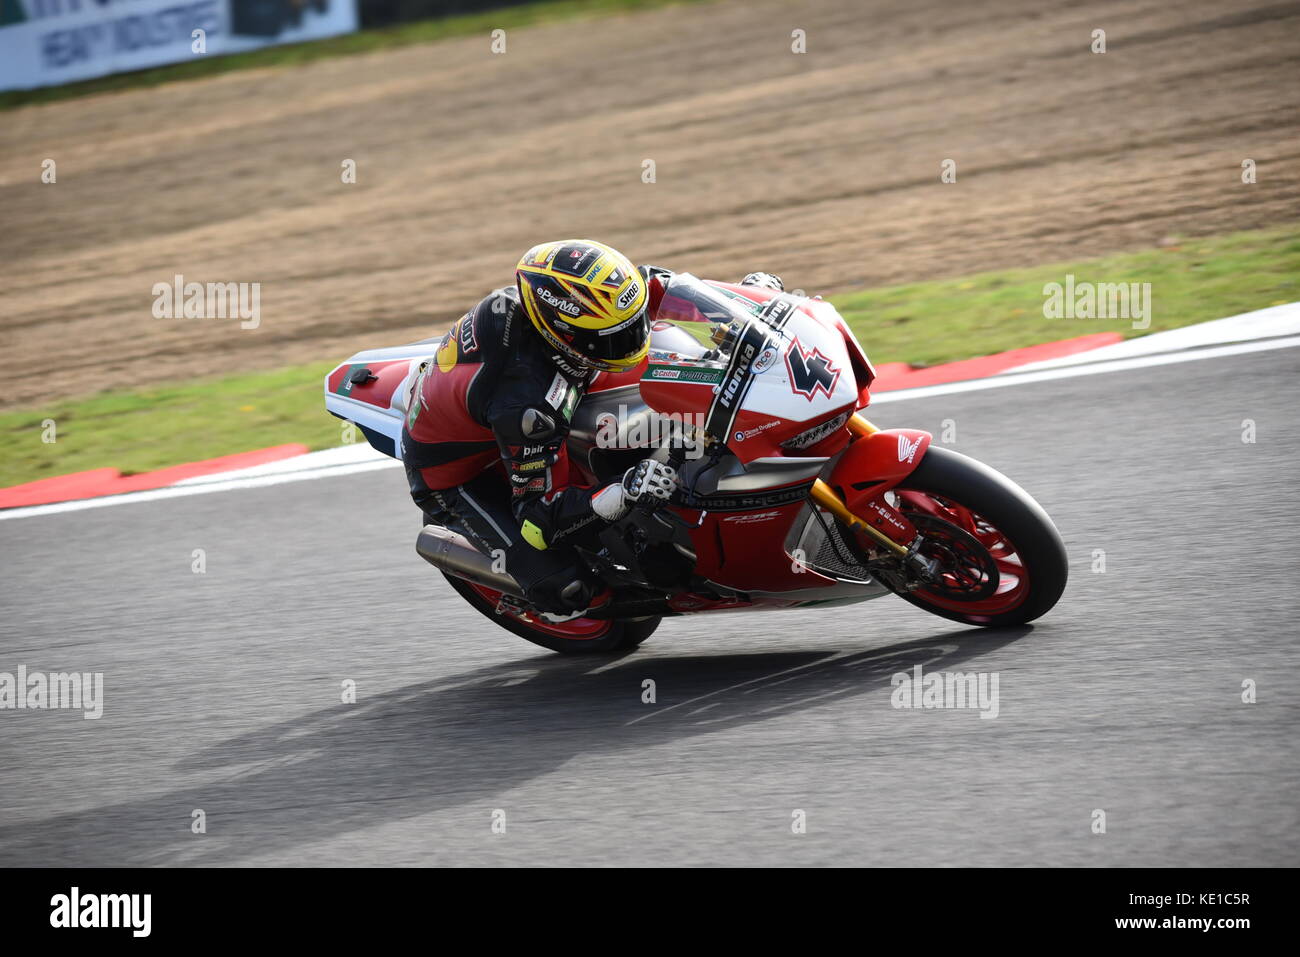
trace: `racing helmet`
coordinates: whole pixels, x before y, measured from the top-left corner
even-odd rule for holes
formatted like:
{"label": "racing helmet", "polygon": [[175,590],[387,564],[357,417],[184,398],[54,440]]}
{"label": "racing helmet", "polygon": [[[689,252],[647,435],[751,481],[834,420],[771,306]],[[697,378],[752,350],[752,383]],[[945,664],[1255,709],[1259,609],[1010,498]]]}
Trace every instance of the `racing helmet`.
{"label": "racing helmet", "polygon": [[525,253],[516,266],[516,281],[525,314],[542,338],[565,357],[585,368],[616,372],[633,368],[647,356],[650,334],[647,286],[631,261],[608,245],[588,240],[568,240],[539,244]]}

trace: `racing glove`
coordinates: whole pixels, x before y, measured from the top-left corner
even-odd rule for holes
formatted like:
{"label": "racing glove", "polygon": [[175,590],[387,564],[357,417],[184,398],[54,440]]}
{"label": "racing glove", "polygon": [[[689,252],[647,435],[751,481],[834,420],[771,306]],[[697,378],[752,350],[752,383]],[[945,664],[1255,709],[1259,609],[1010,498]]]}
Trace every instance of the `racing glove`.
{"label": "racing glove", "polygon": [[770,288],[779,291],[784,291],[784,287],[783,282],[779,276],[762,272],[754,272],[746,275],[741,281],[740,285],[748,285],[766,288]]}
{"label": "racing glove", "polygon": [[592,498],[592,509],[601,518],[611,523],[624,517],[633,505],[645,502],[659,504],[666,503],[678,486],[677,472],[671,467],[652,459],[644,459],[636,466],[627,470],[620,482],[609,485]]}

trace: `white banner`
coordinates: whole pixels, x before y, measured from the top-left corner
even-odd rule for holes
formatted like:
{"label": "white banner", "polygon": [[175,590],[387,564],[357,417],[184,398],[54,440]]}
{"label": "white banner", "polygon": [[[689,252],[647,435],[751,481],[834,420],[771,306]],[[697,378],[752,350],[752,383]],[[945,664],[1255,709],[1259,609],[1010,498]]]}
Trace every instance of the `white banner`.
{"label": "white banner", "polygon": [[346,33],[357,30],[356,0],[0,0],[0,91],[54,85],[120,72]]}

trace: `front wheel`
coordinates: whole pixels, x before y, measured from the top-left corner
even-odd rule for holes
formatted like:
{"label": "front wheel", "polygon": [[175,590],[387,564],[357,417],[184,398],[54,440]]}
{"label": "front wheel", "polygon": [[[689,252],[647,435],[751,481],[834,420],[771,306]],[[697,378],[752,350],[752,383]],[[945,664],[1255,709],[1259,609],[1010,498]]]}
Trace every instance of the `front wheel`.
{"label": "front wheel", "polygon": [[888,495],[923,536],[922,555],[938,562],[938,579],[910,591],[897,591],[907,601],[941,617],[970,624],[993,627],[1014,625],[1032,621],[1049,611],[1061,597],[1068,577],[1068,558],[1061,538],[1049,516],[1027,492],[995,470],[958,452],[931,446],[916,469]]}
{"label": "front wheel", "polygon": [[444,576],[454,589],[472,606],[495,623],[516,635],[550,650],[565,654],[584,654],[626,652],[635,648],[653,633],[661,621],[659,617],[625,620],[581,618],[559,623],[551,623],[531,615],[521,617],[510,613],[496,614],[501,592],[444,573]]}

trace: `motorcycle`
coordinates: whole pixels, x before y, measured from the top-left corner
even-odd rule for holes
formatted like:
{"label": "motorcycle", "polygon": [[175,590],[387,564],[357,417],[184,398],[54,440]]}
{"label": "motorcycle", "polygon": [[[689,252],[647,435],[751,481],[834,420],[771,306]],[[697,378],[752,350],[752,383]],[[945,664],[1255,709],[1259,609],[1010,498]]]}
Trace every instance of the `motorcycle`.
{"label": "motorcycle", "polygon": [[[591,571],[612,589],[612,600],[581,617],[559,622],[531,607],[507,570],[452,529],[427,524],[417,536],[416,549],[469,604],[502,627],[538,645],[563,653],[627,651],[648,638],[665,618],[692,614],[820,607],[861,602],[893,594],[939,617],[977,626],[1013,626],[1041,617],[1057,603],[1067,582],[1068,560],[1060,535],[1045,511],[1016,483],[974,459],[933,444],[930,432],[904,428],[879,429],[864,417],[876,371],[844,320],[829,302],[766,289],[703,280],[682,272],[667,281],[656,310],[648,358],[636,370],[598,374],[573,415],[567,446],[571,466],[590,484],[609,481],[646,456],[676,467],[681,487],[665,508],[634,510],[578,552]],[[357,424],[373,447],[399,459],[402,427],[418,377],[446,336],[401,347],[360,352],[325,376],[327,411]]]}

